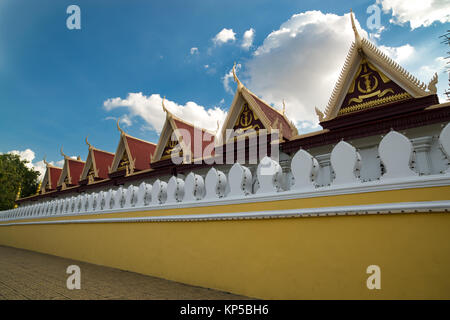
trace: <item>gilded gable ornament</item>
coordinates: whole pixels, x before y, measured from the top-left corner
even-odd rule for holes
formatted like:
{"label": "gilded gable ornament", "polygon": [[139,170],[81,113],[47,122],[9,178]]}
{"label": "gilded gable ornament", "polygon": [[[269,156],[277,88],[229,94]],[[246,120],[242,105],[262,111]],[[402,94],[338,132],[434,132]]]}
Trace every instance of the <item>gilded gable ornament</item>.
{"label": "gilded gable ornament", "polygon": [[128,156],[127,152],[125,151],[124,150],[122,158],[119,163],[117,171],[123,170],[126,169],[128,174],[130,162]]}
{"label": "gilded gable ornament", "polygon": [[244,104],[240,113],[236,121],[233,129],[237,132],[239,132],[243,133],[247,131],[252,129],[256,131],[264,127],[261,122],[261,121],[258,117],[249,106],[248,103],[244,103]]}
{"label": "gilded gable ornament", "polygon": [[411,96],[406,92],[383,73],[380,71],[365,58],[363,58],[360,64],[341,107],[339,114],[344,114],[397,101],[409,98]]}

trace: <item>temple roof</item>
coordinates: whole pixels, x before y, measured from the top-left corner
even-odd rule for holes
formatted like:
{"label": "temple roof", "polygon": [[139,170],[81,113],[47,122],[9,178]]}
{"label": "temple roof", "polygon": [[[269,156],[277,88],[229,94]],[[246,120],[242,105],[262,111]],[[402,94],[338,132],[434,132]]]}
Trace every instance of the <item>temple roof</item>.
{"label": "temple roof", "polygon": [[[152,158],[152,162],[167,159],[171,157],[171,152],[179,145],[181,151],[180,156],[183,155],[185,160],[189,158],[190,160],[202,158],[205,148],[213,142],[214,144],[215,134],[205,129],[196,126],[177,117],[166,108],[164,104],[164,97],[162,104],[163,109],[166,113],[166,120],[164,125],[154,154]],[[201,149],[195,147],[194,139],[198,136],[201,140]],[[174,135],[175,140],[172,139],[172,135]],[[213,149],[211,153],[212,156],[214,154]]]}
{"label": "temple roof", "polygon": [[352,44],[339,78],[336,84],[324,113],[316,108],[316,112],[320,121],[328,121],[343,115],[389,104],[398,101],[428,96],[436,93],[437,74],[436,73],[427,86],[425,85],[390,58],[368,40],[360,36],[356,28],[353,18],[353,12],[350,13],[352,26],[355,36],[355,40]]}
{"label": "temple roof", "polygon": [[151,156],[154,152],[156,148],[156,144],[133,137],[127,134],[120,128],[118,119],[117,124],[118,129],[121,133],[119,143],[110,168],[109,170],[109,174],[126,169],[126,174],[130,174],[136,171],[140,171],[150,169],[150,164]]}
{"label": "temple roof", "polygon": [[86,163],[79,158],[75,159],[71,158],[64,154],[61,147],[61,153],[64,157],[64,165],[60,176],[58,182],[58,186],[64,188],[70,186],[74,186],[78,185],[82,171]]}
{"label": "temple roof", "polygon": [[48,191],[56,190],[57,184],[58,186],[58,181],[62,172],[62,168],[57,167],[52,165],[45,160],[45,157],[43,161],[46,165],[46,171],[43,178],[40,191],[41,194],[44,193]]}
{"label": "temple roof", "polygon": [[237,83],[237,88],[234,99],[229,110],[220,136],[223,142],[226,142],[226,129],[242,130],[244,132],[249,129],[252,129],[256,131],[260,129],[267,129],[269,134],[274,128],[280,130],[283,139],[289,140],[298,134],[297,127],[288,119],[284,113],[279,111],[271,106],[256,95],[243,85],[236,75],[235,68],[235,64],[233,67],[233,72],[234,78]]}
{"label": "temple roof", "polygon": [[108,169],[111,165],[114,158],[114,154],[109,152],[98,149],[94,147],[88,142],[86,136],[86,142],[89,148],[87,159],[80,178],[81,181],[88,179],[91,174],[92,176],[92,181],[88,181],[88,184],[92,182],[96,179],[104,179],[108,178]]}

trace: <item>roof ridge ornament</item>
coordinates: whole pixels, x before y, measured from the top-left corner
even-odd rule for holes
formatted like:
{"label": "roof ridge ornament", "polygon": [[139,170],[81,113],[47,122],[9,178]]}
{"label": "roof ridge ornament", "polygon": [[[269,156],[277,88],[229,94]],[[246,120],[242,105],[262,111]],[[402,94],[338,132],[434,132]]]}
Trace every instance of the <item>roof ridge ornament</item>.
{"label": "roof ridge ornament", "polygon": [[63,146],[61,146],[60,153],[65,159],[66,159],[70,158],[65,154],[64,154],[63,150]]}
{"label": "roof ridge ornament", "polygon": [[350,10],[350,16],[351,20],[352,28],[354,32],[355,38],[355,43],[357,48],[360,53],[362,49],[362,41],[360,36],[357,30],[354,19],[353,14],[353,12],[351,8]]}
{"label": "roof ridge ornament", "polygon": [[85,141],[86,143],[89,147],[89,149],[93,149],[93,147],[88,141],[88,136],[86,136]]}
{"label": "roof ridge ornament", "polygon": [[164,103],[165,99],[166,101],[166,96],[164,96],[161,103],[162,105],[162,107],[164,111],[167,115],[169,117],[173,118],[173,116],[172,112],[169,111]]}
{"label": "roof ridge ornament", "polygon": [[316,115],[318,116],[319,120],[319,122],[322,122],[323,121],[325,117],[323,113],[320,109],[317,108],[317,105],[315,108]]}
{"label": "roof ridge ornament", "polygon": [[282,99],[283,109],[282,110],[282,114],[285,115],[286,108],[285,103],[285,101],[286,100]]}
{"label": "roof ridge ornament", "polygon": [[119,131],[120,131],[122,135],[126,135],[125,134],[124,130],[120,127],[119,123],[120,119],[120,117],[118,117],[117,122],[117,127]]}
{"label": "roof ridge ornament", "polygon": [[427,90],[428,89],[430,93],[436,94],[437,93],[437,89],[436,85],[438,82],[438,75],[439,74],[435,73],[427,86]]}
{"label": "roof ridge ornament", "polygon": [[244,87],[240,80],[238,78],[236,74],[236,63],[235,61],[232,69],[232,71],[234,79],[237,84],[237,87],[238,91],[241,91],[243,88]]}
{"label": "roof ridge ornament", "polygon": [[44,155],[43,160],[44,163],[47,167],[49,164],[46,160],[46,155]]}

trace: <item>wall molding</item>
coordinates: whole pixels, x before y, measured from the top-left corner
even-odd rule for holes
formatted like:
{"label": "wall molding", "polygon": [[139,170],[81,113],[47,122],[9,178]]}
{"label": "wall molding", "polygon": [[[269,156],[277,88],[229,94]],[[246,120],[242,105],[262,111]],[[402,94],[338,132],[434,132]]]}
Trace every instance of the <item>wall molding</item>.
{"label": "wall molding", "polygon": [[258,211],[234,213],[193,214],[185,215],[172,215],[166,216],[144,217],[103,218],[42,221],[16,222],[0,224],[0,227],[28,225],[69,224],[92,223],[132,223],[155,222],[182,222],[205,221],[228,220],[265,219],[290,218],[317,217],[343,216],[362,215],[385,214],[424,213],[450,212],[450,200],[440,201],[408,202],[377,204],[371,205],[363,205],[311,208],[290,209],[286,210]]}

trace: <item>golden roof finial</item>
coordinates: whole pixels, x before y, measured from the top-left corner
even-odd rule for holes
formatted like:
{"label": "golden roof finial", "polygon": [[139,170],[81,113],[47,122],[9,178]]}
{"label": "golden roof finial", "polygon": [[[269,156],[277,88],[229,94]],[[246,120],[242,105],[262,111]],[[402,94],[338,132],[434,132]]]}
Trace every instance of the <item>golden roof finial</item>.
{"label": "golden roof finial", "polygon": [[120,119],[120,116],[117,120],[117,127],[119,131],[120,131],[122,135],[126,135],[125,134],[124,130],[120,127],[119,123]]}
{"label": "golden roof finial", "polygon": [[64,154],[63,150],[63,146],[61,146],[60,152],[62,156],[66,159],[66,158],[70,158],[65,154]]}
{"label": "golden roof finial", "polygon": [[242,90],[243,86],[239,79],[238,78],[236,74],[236,63],[235,61],[232,69],[234,79],[238,86],[238,89],[239,91]]}
{"label": "golden roof finial", "polygon": [[46,160],[46,155],[44,155],[43,160],[44,163],[47,167],[49,164]]}
{"label": "golden roof finial", "polygon": [[88,136],[86,136],[85,141],[86,143],[89,147],[89,149],[93,149],[93,147],[88,141]]}
{"label": "golden roof finial", "polygon": [[166,111],[167,116],[171,117],[172,115],[172,114],[166,107],[164,102],[165,100],[165,95],[162,100],[162,107],[164,111],[165,113]]}
{"label": "golden roof finial", "polygon": [[351,10],[350,8],[350,13],[352,28],[354,32],[355,36],[355,42],[358,49],[362,48],[361,47],[361,38],[357,30],[354,19],[353,14],[352,8]]}
{"label": "golden roof finial", "polygon": [[282,114],[285,115],[285,109],[286,111],[285,104],[285,100],[283,99],[282,101],[283,105]]}

